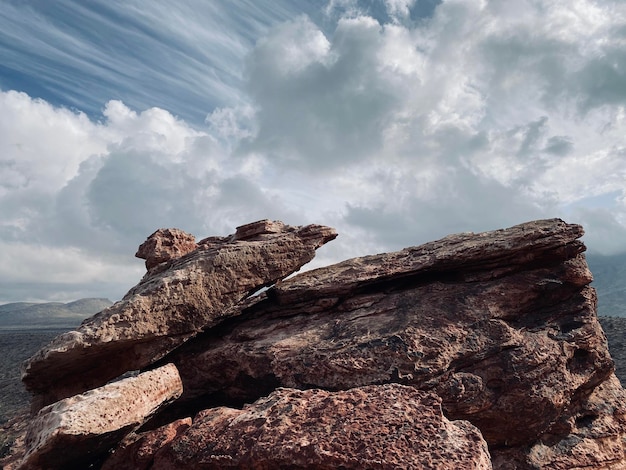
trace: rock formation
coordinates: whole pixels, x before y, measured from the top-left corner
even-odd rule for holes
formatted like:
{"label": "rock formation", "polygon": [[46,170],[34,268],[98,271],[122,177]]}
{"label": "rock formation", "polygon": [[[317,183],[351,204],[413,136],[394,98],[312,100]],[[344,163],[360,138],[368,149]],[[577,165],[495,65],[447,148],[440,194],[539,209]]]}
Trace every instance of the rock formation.
{"label": "rock formation", "polygon": [[61,335],[26,363],[22,377],[24,385],[35,394],[34,409],[101,385],[127,371],[140,369],[151,364],[203,329],[209,328],[229,316],[238,314],[237,304],[259,289],[270,285],[294,272],[314,257],[315,249],[336,237],[335,230],[322,226],[290,227],[278,222],[263,221],[238,228],[237,233],[230,237],[207,239],[193,249],[193,237],[178,230],[161,230],[156,232],[139,248],[138,255],[144,257],[149,270],[139,284],[129,291],[122,300],[82,323],[78,329]]}
{"label": "rock formation", "polygon": [[145,260],[146,269],[149,271],[160,264],[180,257],[198,248],[198,246],[195,242],[195,236],[186,233],[178,229],[159,229],[151,235],[148,238],[139,248],[135,256]]}
{"label": "rock formation", "polygon": [[[59,337],[25,364],[24,382],[34,393],[34,410],[50,402],[32,422],[28,447],[30,457],[45,448],[52,456],[57,445],[40,423],[54,406],[62,417],[69,412],[59,404],[126,372],[140,370],[157,374],[161,367],[178,370],[183,392],[171,405],[160,409],[150,420],[146,412],[130,426],[116,423],[114,437],[97,446],[85,439],[76,439],[73,458],[104,462],[103,469],[246,468],[386,468],[609,469],[626,468],[626,394],[615,376],[605,337],[596,317],[596,299],[585,257],[582,227],[554,219],[532,222],[493,232],[460,234],[398,252],[362,257],[284,278],[314,256],[314,250],[336,236],[332,229],[320,226],[290,227],[278,222],[263,221],[240,227],[234,236],[208,238],[196,243],[194,237],[177,230],[157,230],[137,252],[146,260],[147,276],[118,303],[87,321],[76,331]],[[59,456],[51,465],[27,456],[23,468],[65,468]],[[110,385],[85,393],[97,397]],[[272,285],[268,291],[252,296],[258,288]]]}

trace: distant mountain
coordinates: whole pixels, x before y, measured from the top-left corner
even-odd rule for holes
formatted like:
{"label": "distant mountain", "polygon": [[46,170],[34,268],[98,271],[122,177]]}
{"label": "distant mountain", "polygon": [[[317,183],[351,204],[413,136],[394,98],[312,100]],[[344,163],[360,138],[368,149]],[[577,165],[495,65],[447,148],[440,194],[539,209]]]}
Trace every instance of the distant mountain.
{"label": "distant mountain", "polygon": [[626,317],[626,253],[611,256],[591,255],[587,255],[587,261],[594,277],[593,285],[596,289],[598,294],[598,314],[603,316]]}
{"label": "distant mountain", "polygon": [[110,300],[102,298],[87,298],[67,303],[54,302],[48,303],[39,303],[19,302],[0,305],[0,328],[72,328],[77,326],[86,318],[104,309],[113,304]]}

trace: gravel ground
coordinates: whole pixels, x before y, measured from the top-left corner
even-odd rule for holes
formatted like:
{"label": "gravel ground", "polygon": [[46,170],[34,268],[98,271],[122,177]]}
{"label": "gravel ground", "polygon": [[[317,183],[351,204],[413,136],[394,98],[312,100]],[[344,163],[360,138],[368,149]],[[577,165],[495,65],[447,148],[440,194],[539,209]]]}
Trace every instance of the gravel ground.
{"label": "gravel ground", "polygon": [[29,396],[22,386],[20,379],[22,363],[64,330],[34,330],[30,331],[18,330],[0,330],[0,425],[13,415],[15,411],[28,406]]}
{"label": "gravel ground", "polygon": [[16,438],[24,433],[28,415],[29,395],[23,387],[20,380],[21,370],[21,364],[56,336],[65,330],[0,330],[0,469],[10,462],[3,459],[9,452],[14,443]]}

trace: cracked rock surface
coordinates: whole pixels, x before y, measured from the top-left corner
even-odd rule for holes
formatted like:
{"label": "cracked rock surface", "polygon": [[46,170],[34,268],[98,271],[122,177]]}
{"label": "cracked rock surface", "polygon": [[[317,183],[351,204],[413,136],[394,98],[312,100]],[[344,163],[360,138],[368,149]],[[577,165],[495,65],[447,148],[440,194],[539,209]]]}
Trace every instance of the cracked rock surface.
{"label": "cracked rock surface", "polygon": [[[582,227],[551,218],[486,233],[464,233],[400,251],[356,258],[284,279],[313,257],[316,248],[337,236],[333,229],[321,226],[289,227],[278,221],[261,221],[239,227],[234,235],[200,240],[174,229],[156,231],[137,252],[146,259],[147,275],[122,301],[85,322],[77,331],[62,336],[26,363],[24,382],[34,393],[34,408],[92,389],[130,370],[151,371],[170,363],[179,373],[183,393],[171,404],[112,444],[103,468],[171,469],[176,468],[376,468],[625,469],[626,394],[614,374],[614,366],[596,312],[596,295],[585,258]],[[272,286],[260,295],[250,295],[263,286]],[[89,455],[88,443],[80,451]]]}
{"label": "cracked rock surface", "polygon": [[[31,358],[24,366],[22,380],[26,387],[35,394],[33,409],[101,385],[128,371],[144,368],[171,351],[198,332],[211,327],[230,315],[237,315],[239,311],[232,308],[252,293],[291,274],[313,258],[317,248],[336,237],[336,233],[332,228],[316,225],[293,227],[278,222],[263,221],[242,227],[232,236],[201,241],[194,250],[188,243],[194,238],[180,231],[158,230],[140,248],[138,254],[150,261],[150,268],[140,283],[129,291],[122,300],[83,322],[77,330],[62,334]],[[163,245],[178,247],[165,256]],[[150,252],[156,251],[161,262],[157,264]]]}

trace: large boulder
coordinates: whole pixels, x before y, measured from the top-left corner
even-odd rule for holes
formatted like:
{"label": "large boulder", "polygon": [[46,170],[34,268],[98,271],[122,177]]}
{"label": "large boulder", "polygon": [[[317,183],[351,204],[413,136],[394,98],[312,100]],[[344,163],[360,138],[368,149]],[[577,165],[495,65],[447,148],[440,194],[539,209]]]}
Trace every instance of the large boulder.
{"label": "large boulder", "polygon": [[73,468],[86,468],[120,441],[124,436],[137,429],[143,424],[160,408],[177,398],[182,392],[182,385],[176,367],[170,364],[158,369],[112,383],[97,389],[65,399],[43,408],[31,422],[26,437],[25,447],[26,453],[20,469],[25,470]]}
{"label": "large boulder", "polygon": [[[444,411],[450,419],[468,420],[479,428],[492,449],[527,449],[550,433],[564,439],[576,431],[590,394],[613,375],[613,364],[597,317],[595,291],[587,285],[593,280],[583,255],[582,228],[551,219],[481,234],[463,234],[399,252],[360,258],[304,273],[279,283],[241,316],[194,339],[165,359],[178,365],[186,390],[177,405],[198,410],[207,403],[237,405],[254,400],[278,387],[342,390],[372,384],[397,383],[436,393],[442,398]],[[609,414],[613,439],[620,440],[624,429],[619,412]],[[614,458],[597,451],[592,459],[599,463]]]}
{"label": "large boulder", "polygon": [[[61,335],[31,358],[25,365],[22,376],[23,383],[34,394],[33,411],[48,404],[98,386],[128,371],[145,368],[200,331],[211,327],[231,315],[240,314],[239,310],[231,308],[259,289],[270,285],[296,271],[314,257],[315,250],[337,236],[332,228],[316,225],[293,227],[270,221],[261,221],[238,228],[237,233],[229,237],[216,237],[202,241],[193,249],[192,238],[179,231],[158,231],[139,249],[139,255],[148,259],[149,271],[137,286],[131,289],[122,300],[82,323],[76,330]],[[177,247],[168,251],[163,246]]]}
{"label": "large boulder", "polygon": [[395,384],[389,384],[338,391],[279,389],[242,410],[220,407],[201,412],[188,430],[155,456],[152,470],[245,468],[282,469],[307,468],[320,470],[347,469],[416,469],[420,468],[460,470],[492,468],[487,445],[476,428],[465,421],[450,421],[443,416],[440,399],[434,394]]}

